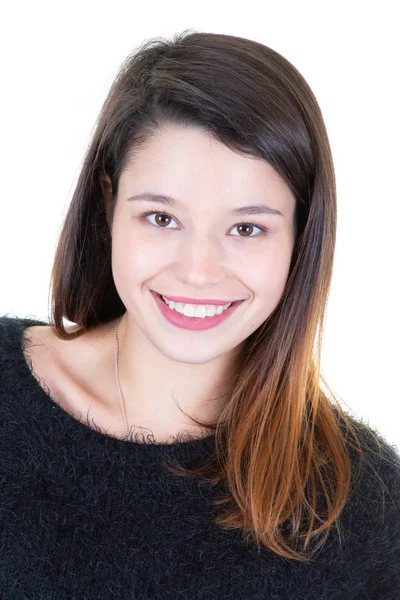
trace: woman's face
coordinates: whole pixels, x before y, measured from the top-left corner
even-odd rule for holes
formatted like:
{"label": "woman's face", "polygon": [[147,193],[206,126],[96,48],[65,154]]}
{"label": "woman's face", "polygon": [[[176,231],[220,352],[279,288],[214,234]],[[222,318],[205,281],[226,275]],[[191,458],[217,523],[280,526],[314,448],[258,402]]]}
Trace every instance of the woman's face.
{"label": "woman's face", "polygon": [[[170,124],[139,149],[125,171],[121,174],[112,227],[112,270],[116,288],[127,310],[126,318],[145,335],[148,340],[173,361],[188,363],[204,363],[236,349],[267,319],[279,303],[288,275],[294,243],[295,225],[294,221],[295,201],[293,194],[274,169],[263,160],[239,155],[214,139],[204,130]],[[243,300],[222,322],[210,328],[195,330],[177,326],[166,317],[152,291],[168,297],[185,297],[211,304],[214,299],[227,304],[235,300]],[[162,202],[150,195],[169,197]],[[193,317],[198,323],[207,320]]]}

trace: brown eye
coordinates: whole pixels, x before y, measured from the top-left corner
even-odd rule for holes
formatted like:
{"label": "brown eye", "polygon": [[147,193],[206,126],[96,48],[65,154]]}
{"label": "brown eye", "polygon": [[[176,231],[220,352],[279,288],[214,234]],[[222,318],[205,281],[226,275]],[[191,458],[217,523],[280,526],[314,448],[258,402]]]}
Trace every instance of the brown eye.
{"label": "brown eye", "polygon": [[[172,221],[174,221],[173,217],[166,213],[159,212],[155,211],[151,211],[143,214],[138,218],[146,220],[154,227],[159,228],[177,229],[174,227],[168,227]],[[154,223],[153,221],[154,218]]]}
{"label": "brown eye", "polygon": [[[168,225],[170,221],[171,217],[170,216],[163,213],[157,213],[155,217],[155,220],[157,224],[162,226],[164,225]],[[167,221],[167,222],[165,221],[166,219]]]}
{"label": "brown eye", "polygon": [[[235,225],[234,229],[242,231],[237,235],[233,237],[238,237],[247,238],[251,239],[259,237],[260,235],[267,234],[268,230],[261,226],[250,223],[241,222]],[[260,234],[253,235],[255,229],[260,231]]]}
{"label": "brown eye", "polygon": [[[254,226],[250,224],[240,224],[239,226],[238,224],[238,229],[242,229],[243,230],[241,231],[247,235],[243,236],[241,237],[247,237],[248,235],[248,230],[251,228],[250,234],[252,231]],[[246,231],[242,231],[244,230],[246,230]]]}
{"label": "brown eye", "polygon": [[[241,233],[238,235],[234,235],[231,237],[239,237],[252,239],[260,237],[260,235],[268,235],[269,230],[262,226],[251,223],[242,222],[235,225],[233,229],[239,230],[240,227]],[[170,214],[155,211],[151,211],[143,214],[138,218],[148,220],[153,227],[169,229],[177,229],[174,227],[168,227],[172,221],[176,221]],[[260,231],[257,235],[252,235],[255,229]],[[150,219],[154,219],[154,224]]]}

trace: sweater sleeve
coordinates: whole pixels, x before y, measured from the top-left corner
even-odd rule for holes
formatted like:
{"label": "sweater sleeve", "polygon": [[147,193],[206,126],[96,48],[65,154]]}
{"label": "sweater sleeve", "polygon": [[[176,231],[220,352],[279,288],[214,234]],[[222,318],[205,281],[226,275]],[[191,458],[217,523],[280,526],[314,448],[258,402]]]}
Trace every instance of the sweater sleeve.
{"label": "sweater sleeve", "polygon": [[371,489],[374,493],[367,493],[371,522],[375,522],[374,534],[371,538],[371,548],[370,553],[371,559],[366,589],[368,594],[367,598],[371,600],[400,600],[400,457],[395,447],[390,445],[378,434],[382,449],[381,455],[375,455],[371,461],[371,465],[381,481],[380,486]]}

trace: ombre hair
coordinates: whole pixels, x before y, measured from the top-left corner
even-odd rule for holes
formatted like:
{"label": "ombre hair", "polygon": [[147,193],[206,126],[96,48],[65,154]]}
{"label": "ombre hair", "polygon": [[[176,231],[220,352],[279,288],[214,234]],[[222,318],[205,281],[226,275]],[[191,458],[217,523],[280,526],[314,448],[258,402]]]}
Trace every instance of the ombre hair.
{"label": "ombre hair", "polygon": [[[242,530],[246,542],[266,547],[281,557],[302,561],[312,560],[312,552],[323,546],[334,524],[340,534],[339,519],[356,476],[351,449],[363,455],[362,429],[378,441],[367,424],[359,429],[356,421],[343,410],[320,372],[321,341],[333,266],[337,219],[335,174],[327,132],[319,105],[305,79],[287,59],[263,44],[236,36],[185,31],[168,40],[160,37],[145,41],[125,60],[102,107],[58,241],[52,272],[52,313],[50,323],[59,339],[73,339],[98,324],[110,322],[127,311],[117,292],[111,270],[111,231],[115,202],[108,208],[101,183],[103,177],[110,178],[113,199],[117,198],[119,177],[141,147],[167,123],[201,128],[235,152],[264,159],[278,172],[295,196],[295,242],[287,282],[279,304],[265,322],[245,340],[245,348],[232,380],[229,393],[219,397],[223,407],[216,422],[205,423],[187,414],[198,425],[215,434],[215,449],[208,461],[195,468],[166,464],[170,472],[189,477],[197,476],[214,485],[221,484],[222,495],[213,503],[226,509],[215,515],[215,523],[223,529]],[[79,331],[67,333],[63,318],[80,325]]]}

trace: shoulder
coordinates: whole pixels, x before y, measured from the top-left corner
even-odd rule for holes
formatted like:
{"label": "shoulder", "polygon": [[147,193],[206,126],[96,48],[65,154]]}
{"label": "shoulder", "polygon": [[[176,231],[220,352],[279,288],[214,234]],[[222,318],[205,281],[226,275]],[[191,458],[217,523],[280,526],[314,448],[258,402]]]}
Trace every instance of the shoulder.
{"label": "shoulder", "polygon": [[358,494],[368,499],[370,503],[385,504],[393,499],[394,503],[400,506],[400,455],[398,447],[389,441],[379,429],[366,423],[362,420],[350,417],[350,421],[361,447],[360,453],[352,436],[348,436],[348,448],[353,469],[353,493]]}
{"label": "shoulder", "polygon": [[0,314],[0,333],[2,336],[6,336],[11,333],[19,330],[20,331],[24,330],[24,328],[32,326],[48,326],[48,323],[45,322],[34,317],[24,317],[12,316],[9,314]]}
{"label": "shoulder", "polygon": [[0,436],[4,444],[11,429],[10,424],[16,422],[15,415],[15,406],[21,407],[29,394],[26,393],[30,383],[29,369],[23,353],[22,344],[22,339],[25,331],[29,326],[36,325],[45,325],[45,323],[34,318],[24,318],[2,314],[0,317]]}
{"label": "shoulder", "polygon": [[[0,356],[9,355],[15,353],[20,354],[21,349],[30,351],[34,348],[36,353],[41,350],[50,350],[52,354],[55,354],[59,346],[69,347],[70,345],[56,336],[54,329],[49,323],[34,317],[21,317],[5,315],[0,315]],[[75,325],[66,327],[67,332],[72,332],[79,328]],[[83,334],[82,339],[86,338]]]}
{"label": "shoulder", "polygon": [[45,322],[32,317],[21,317],[5,315],[0,315],[0,360],[20,354],[22,339],[28,328],[39,329],[45,330],[48,326]]}
{"label": "shoulder", "polygon": [[[362,448],[361,461],[362,470],[366,476],[364,484],[368,486],[371,482],[369,476],[374,473],[380,478],[391,480],[395,483],[399,484],[400,470],[400,453],[397,445],[388,441],[387,437],[375,426],[371,426],[361,420],[352,419],[351,422],[356,432]],[[356,451],[353,443],[349,447],[352,458],[354,458]],[[357,453],[358,458],[361,456]]]}
{"label": "shoulder", "polygon": [[400,455],[397,446],[389,442],[379,430],[359,421],[355,426],[363,447],[361,458],[357,460],[359,475],[355,479],[345,518],[345,529],[352,531],[350,549],[359,563],[364,565],[368,571],[366,585],[373,598],[394,598],[394,592],[400,588]]}
{"label": "shoulder", "polygon": [[22,339],[23,334],[26,329],[31,326],[45,325],[47,324],[34,318],[12,316],[2,314],[4,315],[0,315],[0,360],[11,353],[12,354],[19,351],[19,343]]}
{"label": "shoulder", "polygon": [[353,475],[350,495],[344,513],[344,521],[347,527],[352,530],[358,540],[363,540],[363,552],[371,554],[380,560],[379,556],[388,558],[392,557],[394,561],[400,561],[400,455],[397,446],[389,441],[377,427],[373,427],[361,421],[352,419],[351,423],[354,428],[361,445],[361,453],[357,450],[353,441],[348,440]]}
{"label": "shoulder", "polygon": [[28,368],[27,359],[24,353],[25,343],[40,346],[41,342],[36,336],[31,334],[31,330],[40,329],[46,329],[47,325],[45,322],[32,317],[20,317],[5,315],[0,315],[0,392],[4,402],[3,392],[7,392],[8,388],[12,389],[16,380],[25,375]]}

